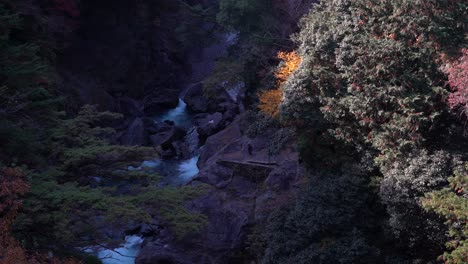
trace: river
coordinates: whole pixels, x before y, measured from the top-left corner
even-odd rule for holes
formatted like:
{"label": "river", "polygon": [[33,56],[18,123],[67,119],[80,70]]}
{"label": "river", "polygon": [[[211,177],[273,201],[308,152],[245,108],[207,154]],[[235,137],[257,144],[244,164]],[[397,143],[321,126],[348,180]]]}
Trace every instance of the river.
{"label": "river", "polygon": [[[173,108],[158,116],[154,117],[154,122],[163,122],[167,120],[173,121],[178,126],[186,129],[187,133],[185,137],[185,142],[189,145],[190,158],[186,160],[163,160],[158,158],[143,161],[140,166],[136,167],[130,166],[128,170],[140,170],[144,169],[163,176],[162,184],[167,185],[180,186],[187,183],[198,174],[199,170],[197,164],[201,147],[199,144],[197,128],[193,126],[193,117],[188,110],[185,102],[180,98],[177,107]],[[209,75],[213,69],[216,60],[221,57],[226,56],[227,48],[232,45],[237,41],[238,33],[229,33],[218,35],[219,41],[215,44],[204,49],[196,60],[192,64],[193,69],[191,81],[196,82],[201,81]],[[103,264],[134,264],[144,239],[138,235],[126,236],[120,247],[113,249],[94,247],[90,247],[85,250],[89,253],[93,254],[100,258]]]}

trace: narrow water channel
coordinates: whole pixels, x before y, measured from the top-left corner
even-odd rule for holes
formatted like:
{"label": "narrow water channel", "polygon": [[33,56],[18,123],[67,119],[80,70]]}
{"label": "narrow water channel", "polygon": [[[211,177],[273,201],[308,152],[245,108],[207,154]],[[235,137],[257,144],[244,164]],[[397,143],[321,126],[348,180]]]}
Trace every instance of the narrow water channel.
{"label": "narrow water channel", "polygon": [[[199,136],[196,127],[193,126],[193,117],[187,108],[187,104],[180,98],[177,107],[170,109],[161,115],[154,117],[154,122],[163,122],[166,120],[172,121],[177,126],[186,130],[185,142],[188,144],[190,155],[188,160],[163,160],[159,158],[143,161],[141,165],[137,167],[129,167],[128,170],[139,170],[144,169],[161,175],[163,178],[162,184],[167,185],[180,186],[186,184],[200,172],[197,164],[199,157],[199,151],[201,147],[199,143]],[[200,82],[210,74],[214,67],[215,61],[221,57],[226,56],[228,47],[236,43],[238,37],[238,33],[234,32],[233,33],[219,34],[212,36],[219,41],[214,44],[203,49],[203,51],[197,54],[199,58],[191,62],[193,71],[190,80],[194,83]],[[143,238],[137,235],[127,236],[119,248],[112,249],[96,248],[88,249],[88,252],[94,254],[100,258],[103,264],[134,264],[137,256],[140,250]]]}
{"label": "narrow water channel", "polygon": [[[192,178],[198,174],[199,170],[197,166],[199,144],[198,139],[198,135],[195,128],[192,123],[192,117],[187,109],[186,104],[182,99],[179,99],[179,103],[177,107],[169,110],[160,116],[154,118],[155,122],[163,122],[166,120],[173,121],[176,125],[188,130],[185,141],[188,143],[192,157],[187,160],[163,160],[158,158],[143,161],[140,166],[136,167],[130,166],[128,170],[140,170],[144,169],[163,176],[163,184],[179,186],[189,182]],[[119,248],[111,249],[99,248],[87,249],[88,252],[94,254],[101,260],[103,264],[135,264],[135,259],[139,252],[143,238],[137,235],[133,235],[125,237],[125,241]]]}

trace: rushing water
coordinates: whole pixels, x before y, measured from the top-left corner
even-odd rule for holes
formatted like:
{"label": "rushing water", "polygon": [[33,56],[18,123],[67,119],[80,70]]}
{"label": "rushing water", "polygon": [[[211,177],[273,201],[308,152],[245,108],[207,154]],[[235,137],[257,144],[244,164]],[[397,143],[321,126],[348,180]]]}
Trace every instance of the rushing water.
{"label": "rushing water", "polygon": [[143,239],[138,236],[134,235],[132,236],[127,236],[123,245],[119,248],[112,250],[104,250],[99,252],[98,257],[102,260],[103,264],[133,264],[135,259],[139,252]]}
{"label": "rushing water", "polygon": [[199,170],[197,166],[197,161],[198,163],[199,156],[196,156],[186,161],[181,162],[178,169],[180,174],[179,173],[178,179],[183,182],[187,182],[193,178],[194,176],[198,174]]}
{"label": "rushing water", "polygon": [[178,126],[185,128],[190,128],[192,125],[192,117],[189,112],[188,112],[186,103],[181,99],[179,97],[179,101],[177,107],[169,110],[167,112],[160,116],[155,118],[156,121],[159,122],[166,120],[174,121],[174,123]]}
{"label": "rushing water", "polygon": [[[197,164],[199,157],[199,136],[195,127],[193,127],[192,117],[187,109],[186,103],[180,98],[177,107],[169,110],[162,115],[155,118],[155,122],[162,122],[166,120],[173,121],[176,125],[187,129],[187,135],[185,140],[188,144],[191,157],[190,159],[181,161],[173,160],[164,160],[156,159],[143,161],[141,165],[137,167],[130,166],[127,170],[144,170],[160,174],[165,177],[163,183],[173,185],[181,185],[185,184],[198,174],[199,170]],[[112,250],[98,247],[88,248],[84,251],[97,255],[102,260],[103,264],[134,264],[144,238],[136,235],[125,237],[125,242],[118,248]],[[236,43],[238,38],[238,33],[229,33],[222,36],[220,45],[208,50],[217,56],[210,56],[210,52],[206,52],[207,54],[205,60],[201,60],[200,65],[193,65],[195,70],[198,69],[208,68],[208,64],[214,64],[214,61],[228,49],[226,48]],[[228,91],[229,95],[233,97],[237,91],[238,87],[231,91]],[[207,77],[200,74],[200,78]]]}
{"label": "rushing water", "polygon": [[125,241],[120,247],[113,250],[99,247],[90,248],[86,248],[85,251],[86,252],[95,254],[101,260],[103,264],[134,264],[139,251],[143,240],[140,236],[134,235],[125,237]]}

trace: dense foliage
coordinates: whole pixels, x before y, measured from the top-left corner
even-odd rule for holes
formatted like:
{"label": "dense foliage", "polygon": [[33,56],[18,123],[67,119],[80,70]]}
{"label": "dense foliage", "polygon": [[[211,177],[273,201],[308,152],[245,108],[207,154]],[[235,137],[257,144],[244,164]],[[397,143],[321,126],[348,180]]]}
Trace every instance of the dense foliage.
{"label": "dense foliage", "polygon": [[[309,171],[296,200],[272,213],[265,223],[257,223],[249,237],[249,257],[254,255],[263,264],[286,263],[468,263],[467,225],[467,174],[468,50],[466,41],[468,5],[462,0],[327,0],[315,5],[299,24],[299,31],[291,40],[284,38],[293,27],[284,17],[290,11],[300,16],[303,10],[287,10],[312,1],[220,0],[217,7],[207,8],[206,1],[159,2],[161,15],[164,8],[175,9],[180,21],[175,33],[178,42],[173,51],[178,58],[193,45],[203,47],[214,33],[232,33],[236,44],[228,50],[229,55],[216,63],[213,74],[203,81],[205,94],[212,99],[229,87],[247,88],[246,109],[241,122],[248,122],[244,133],[250,138],[261,136],[269,143],[268,155],[276,155],[298,135],[297,143],[303,163]],[[186,201],[204,193],[204,187],[160,187],[160,178],[148,168],[138,167],[142,161],[155,156],[153,148],[116,145],[114,127],[123,119],[121,114],[97,111],[97,106],[84,105],[76,112],[66,112],[63,99],[56,90],[54,52],[58,46],[47,30],[46,21],[32,6],[33,0],[0,2],[0,263],[77,263],[86,257],[75,251],[80,247],[104,243],[110,245],[121,239],[122,229],[161,221],[179,239],[202,229],[207,221],[206,216],[190,212],[185,206]],[[40,1],[54,12],[63,12],[69,20],[80,17],[79,1],[69,0]],[[26,14],[17,8],[30,6]]]}
{"label": "dense foliage", "polygon": [[[145,159],[155,157],[154,149],[145,147],[116,145],[112,142],[115,131],[112,127],[122,120],[122,115],[109,112],[99,112],[96,106],[85,105],[76,113],[67,113],[55,85],[54,56],[51,52],[54,48],[53,36],[48,35],[41,16],[31,15],[30,10],[36,11],[33,5],[27,1],[16,4],[0,3],[0,263],[78,263],[78,260],[60,260],[56,255],[68,259],[71,253],[76,259],[89,258],[92,264],[100,261],[85,256],[80,252],[76,252],[78,247],[120,241],[122,233],[130,224],[149,223],[155,218],[166,223],[177,237],[198,231],[206,221],[204,216],[190,213],[184,206],[186,200],[201,194],[203,188],[157,188],[160,178],[146,169],[134,170],[129,165],[139,165]],[[76,2],[57,0],[49,3],[56,9],[74,17],[80,15]]]}
{"label": "dense foliage", "polygon": [[449,97],[449,103],[451,108],[461,109],[460,110],[465,117],[468,116],[468,53],[468,48],[462,49],[462,53],[461,57],[456,60],[449,65],[446,70],[448,77],[448,81],[452,92]]}
{"label": "dense foliage", "polygon": [[[465,171],[457,171],[454,176],[449,178],[450,187],[445,188],[441,190],[428,193],[422,200],[423,207],[428,210],[432,210],[444,217],[446,220],[446,224],[449,228],[449,232],[451,240],[446,244],[450,252],[446,252],[442,257],[445,263],[454,264],[466,263],[468,259],[468,228],[467,224],[468,214],[468,198],[466,194],[466,189],[468,186],[468,173]],[[468,165],[466,165],[466,170],[468,170]]]}
{"label": "dense foliage", "polygon": [[[391,160],[415,147],[421,146],[428,132],[438,127],[441,117],[446,109],[444,99],[447,93],[444,88],[444,77],[436,63],[437,51],[453,49],[460,45],[463,39],[463,4],[457,2],[433,1],[328,1],[315,7],[314,11],[302,20],[302,31],[295,38],[299,46],[298,53],[304,59],[295,78],[291,78],[288,84],[284,86],[285,98],[283,105],[284,116],[288,116],[308,119],[307,112],[302,109],[301,104],[318,106],[325,120],[336,125],[332,132],[335,136],[346,141],[358,144],[370,144],[382,154],[382,161],[387,159]],[[447,35],[454,36],[447,40]]]}
{"label": "dense foliage", "polygon": [[276,87],[273,89],[262,91],[259,95],[259,108],[261,112],[267,116],[277,118],[279,117],[280,111],[279,106],[282,100],[283,94],[281,88],[281,86],[298,67],[301,62],[301,58],[294,52],[287,53],[283,52],[279,52],[277,56],[283,61],[281,63],[274,75],[276,79]]}
{"label": "dense foliage", "polygon": [[[326,234],[301,234],[316,228],[303,224],[334,223],[336,219],[320,220],[329,213],[339,213],[351,198],[347,196],[353,191],[347,188],[330,190],[324,202],[314,196],[318,192],[315,188],[304,190],[296,205],[302,208],[284,210],[273,216],[264,233],[266,246],[263,263],[313,263],[405,263],[409,261],[433,262],[443,250],[443,246],[448,239],[443,222],[433,211],[444,215],[442,201],[431,203],[424,199],[427,212],[419,201],[424,194],[447,186],[451,174],[461,168],[462,161],[466,159],[467,138],[463,133],[463,124],[458,117],[466,102],[464,60],[467,7],[463,1],[410,1],[404,0],[374,1],[370,0],[347,1],[329,0],[316,5],[300,22],[301,31],[293,37],[298,46],[296,51],[302,62],[281,85],[282,93],[279,115],[285,124],[295,124],[300,130],[299,146],[304,160],[313,171],[341,170],[353,163],[366,173],[342,172],[342,177],[326,179],[311,177],[311,186],[331,185],[340,187],[340,178],[352,182],[364,176],[375,188],[361,189],[358,194],[364,197],[368,194],[373,197],[372,201],[356,202],[350,208],[359,208],[361,214],[371,216],[360,220],[351,220],[331,229],[323,228]],[[457,242],[450,243],[452,249],[459,245],[461,249],[445,254],[445,261],[453,263],[464,263],[468,260],[464,254],[463,238],[455,234]],[[341,246],[337,254],[328,253],[329,247],[319,244],[327,236],[333,237],[331,245]],[[454,202],[453,209],[462,207],[464,199],[459,202],[448,197],[442,200],[447,203]],[[380,222],[378,230],[360,229],[359,225],[372,226]],[[431,194],[433,201],[449,190]],[[364,242],[358,246],[346,245],[344,241]],[[303,199],[309,195],[316,198],[307,203]],[[321,207],[327,208],[325,212],[314,212]],[[352,233],[354,238],[347,240],[343,238]],[[385,210],[373,215],[368,211]],[[269,103],[275,104],[279,101],[268,99]],[[367,204],[367,208],[360,208],[361,203]],[[455,226],[464,226],[462,220]],[[366,246],[366,239],[373,248]],[[263,95],[262,105],[267,97]],[[376,238],[371,232],[379,234]]]}
{"label": "dense foliage", "polygon": [[[367,219],[371,214],[366,201],[370,199],[366,190],[365,178],[358,175],[349,176],[345,172],[339,176],[327,174],[311,178],[315,180],[309,184],[292,208],[284,208],[273,214],[270,218],[270,222],[266,229],[264,238],[268,245],[262,263],[266,264],[283,263],[377,263],[378,249],[369,242],[365,235],[371,227],[368,223]],[[353,223],[352,228],[348,223]]]}

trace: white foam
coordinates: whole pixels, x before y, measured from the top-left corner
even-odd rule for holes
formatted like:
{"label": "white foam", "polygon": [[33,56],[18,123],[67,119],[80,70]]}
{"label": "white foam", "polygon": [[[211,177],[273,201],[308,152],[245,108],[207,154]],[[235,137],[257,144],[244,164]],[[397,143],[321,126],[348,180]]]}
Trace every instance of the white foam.
{"label": "white foam", "polygon": [[199,169],[197,165],[198,160],[200,156],[196,156],[188,160],[181,162],[178,169],[180,174],[179,173],[179,178],[184,181],[188,181],[198,174],[199,173]]}
{"label": "white foam", "polygon": [[121,247],[113,250],[107,249],[100,249],[97,253],[98,258],[100,258],[103,264],[134,264],[142,243],[143,239],[136,235],[131,236],[127,236],[125,239],[125,243],[121,245]]}
{"label": "white foam", "polygon": [[158,118],[156,118],[156,120],[161,122],[165,120],[169,120],[174,122],[176,125],[184,127],[190,125],[191,121],[191,117],[187,109],[187,105],[183,100],[179,98],[179,102],[176,108],[174,108],[166,112],[165,114]]}

